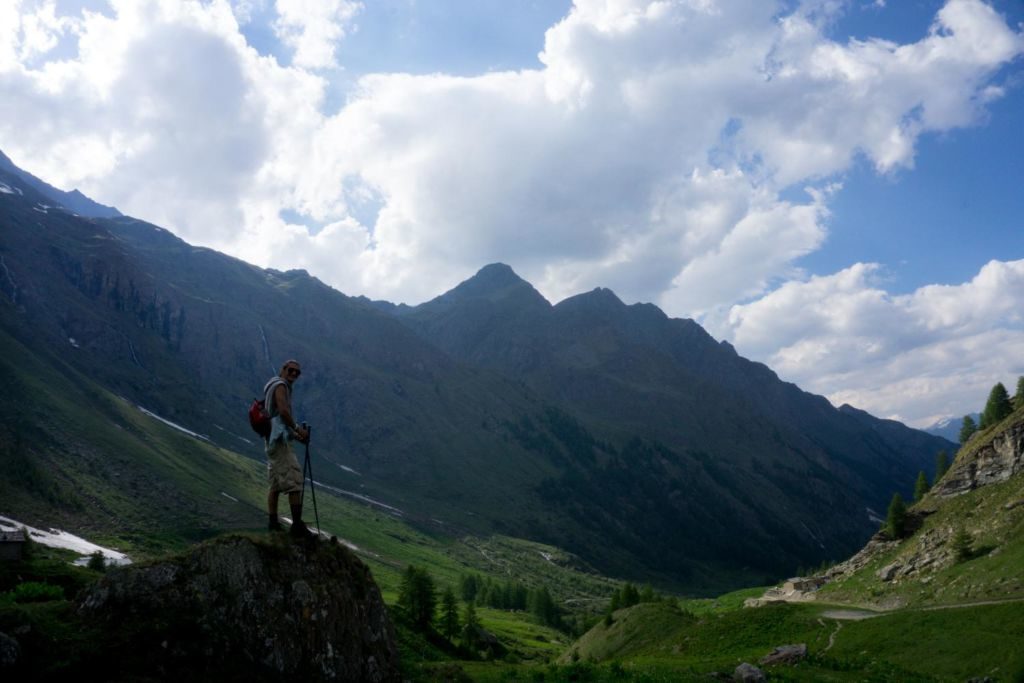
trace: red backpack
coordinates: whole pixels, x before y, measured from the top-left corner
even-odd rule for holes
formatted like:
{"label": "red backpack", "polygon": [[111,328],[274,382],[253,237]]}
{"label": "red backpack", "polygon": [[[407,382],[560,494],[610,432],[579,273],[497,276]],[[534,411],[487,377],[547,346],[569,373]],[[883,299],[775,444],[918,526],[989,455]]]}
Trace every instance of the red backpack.
{"label": "red backpack", "polygon": [[271,417],[266,411],[264,399],[254,398],[248,412],[250,425],[253,430],[265,440],[269,437],[271,430]]}
{"label": "red backpack", "polygon": [[254,398],[252,403],[249,408],[248,413],[250,425],[254,432],[261,436],[264,440],[268,439],[272,430],[271,417],[267,409],[266,402],[266,397],[272,388],[276,390],[277,384],[284,384],[284,380],[276,378],[269,382],[265,388],[264,398]]}

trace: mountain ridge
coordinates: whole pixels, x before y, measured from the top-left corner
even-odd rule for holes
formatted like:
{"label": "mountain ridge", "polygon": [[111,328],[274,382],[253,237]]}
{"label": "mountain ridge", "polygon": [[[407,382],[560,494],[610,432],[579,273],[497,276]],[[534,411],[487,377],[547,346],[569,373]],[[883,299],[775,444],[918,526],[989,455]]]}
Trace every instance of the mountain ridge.
{"label": "mountain ridge", "polygon": [[[0,194],[0,254],[7,257],[9,281],[0,282],[0,326],[33,353],[50,352],[114,393],[259,461],[241,417],[254,392],[285,357],[300,357],[306,369],[296,392],[296,410],[314,425],[323,483],[386,503],[412,518],[441,520],[442,528],[519,536],[565,548],[608,573],[706,591],[775,576],[846,553],[875,529],[864,508],[879,508],[901,481],[909,488],[918,470],[932,467],[934,450],[949,443],[897,426],[881,430],[872,417],[849,417],[715,340],[693,321],[672,319],[650,304],[626,305],[608,290],[597,289],[552,306],[507,266],[485,266],[482,279],[413,308],[345,296],[303,271],[269,271],[184,242],[163,229],[128,217],[87,219],[59,211],[40,212],[29,189],[24,195]],[[72,455],[57,448],[54,463]]]}
{"label": "mountain ridge", "polygon": [[0,171],[9,173],[19,178],[41,194],[69,210],[82,216],[96,218],[108,218],[117,217],[123,215],[115,208],[101,204],[88,197],[75,188],[71,192],[60,190],[31,174],[17,167],[10,158],[0,151]]}

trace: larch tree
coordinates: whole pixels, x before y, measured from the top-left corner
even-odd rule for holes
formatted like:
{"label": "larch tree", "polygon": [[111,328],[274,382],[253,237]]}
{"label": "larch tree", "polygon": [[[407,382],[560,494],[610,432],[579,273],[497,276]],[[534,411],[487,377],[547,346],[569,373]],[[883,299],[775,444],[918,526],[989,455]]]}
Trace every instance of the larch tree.
{"label": "larch tree", "polygon": [[964,415],[962,426],[960,430],[958,439],[960,444],[963,445],[978,431],[978,426],[977,424],[971,415]]}
{"label": "larch tree", "polygon": [[946,450],[940,450],[936,457],[936,465],[935,470],[934,483],[938,483],[948,470],[950,465],[948,456]]}
{"label": "larch tree", "polygon": [[895,493],[890,503],[887,514],[885,529],[889,536],[894,539],[902,538],[906,529],[906,506],[902,498],[899,493]]}
{"label": "larch tree", "polygon": [[1013,412],[1013,408],[1007,391],[1004,385],[1000,382],[993,387],[990,394],[981,418],[980,429],[985,429],[998,423]]}
{"label": "larch tree", "polygon": [[914,499],[917,501],[921,501],[930,488],[926,475],[924,471],[920,471],[915,484]]}
{"label": "larch tree", "polygon": [[450,587],[447,587],[442,594],[441,605],[440,630],[444,636],[452,641],[459,633],[460,622],[458,612],[458,606],[455,594]]}

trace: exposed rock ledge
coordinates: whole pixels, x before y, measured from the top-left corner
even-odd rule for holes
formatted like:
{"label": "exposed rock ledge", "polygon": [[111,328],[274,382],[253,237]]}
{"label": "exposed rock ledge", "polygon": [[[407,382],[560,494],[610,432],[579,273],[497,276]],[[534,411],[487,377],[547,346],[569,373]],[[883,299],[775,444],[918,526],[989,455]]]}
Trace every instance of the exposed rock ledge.
{"label": "exposed rock ledge", "polygon": [[957,460],[947,474],[932,490],[932,494],[944,497],[954,496],[983,486],[1004,481],[1024,470],[1024,416],[1009,427],[1002,430],[987,442]]}
{"label": "exposed rock ledge", "polygon": [[256,540],[245,536],[226,536],[200,545],[182,557],[112,571],[79,597],[79,614],[89,626],[105,633],[101,640],[115,677],[200,678],[206,680],[401,681],[393,629],[378,589],[365,565],[344,547],[325,543],[294,543],[283,537]]}

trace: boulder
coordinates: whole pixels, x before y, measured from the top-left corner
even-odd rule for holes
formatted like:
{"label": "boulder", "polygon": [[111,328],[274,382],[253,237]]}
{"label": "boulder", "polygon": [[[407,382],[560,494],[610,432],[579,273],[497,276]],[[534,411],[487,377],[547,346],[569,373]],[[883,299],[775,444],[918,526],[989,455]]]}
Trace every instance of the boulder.
{"label": "boulder", "polygon": [[293,542],[283,535],[260,540],[235,534],[206,542],[183,556],[110,571],[78,598],[78,613],[88,626],[103,634],[99,646],[103,660],[116,661],[122,674],[142,674],[160,679],[185,678],[199,674],[211,680],[220,676],[230,680],[401,681],[393,627],[379,592],[367,567],[344,546],[320,542]]}
{"label": "boulder", "polygon": [[733,674],[733,680],[739,683],[762,683],[767,680],[763,672],[758,668],[745,662],[736,667]]}
{"label": "boulder", "polygon": [[794,664],[804,659],[807,655],[807,644],[794,644],[792,645],[785,645],[774,648],[769,654],[759,660],[759,664],[764,666],[768,665],[785,664]]}
{"label": "boulder", "polygon": [[894,577],[900,568],[900,564],[894,562],[878,570],[877,575],[882,581],[891,581]]}

